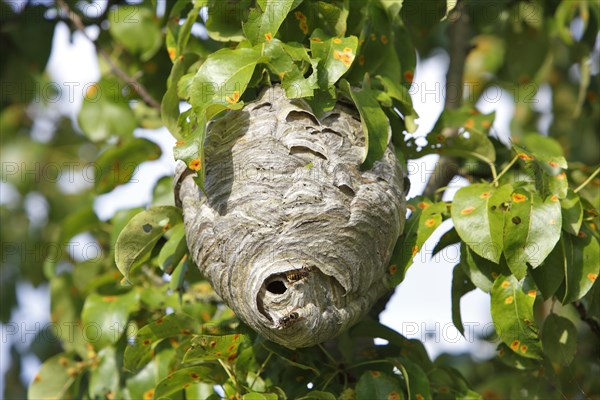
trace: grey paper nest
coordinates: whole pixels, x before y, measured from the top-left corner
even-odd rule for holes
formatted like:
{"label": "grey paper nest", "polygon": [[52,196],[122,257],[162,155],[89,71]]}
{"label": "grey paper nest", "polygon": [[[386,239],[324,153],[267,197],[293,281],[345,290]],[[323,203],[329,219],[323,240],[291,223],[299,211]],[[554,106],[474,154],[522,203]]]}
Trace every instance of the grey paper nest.
{"label": "grey paper nest", "polygon": [[394,245],[402,230],[405,218],[405,197],[403,187],[403,170],[390,145],[381,160],[366,172],[359,169],[365,150],[365,140],[357,110],[340,103],[318,121],[304,100],[287,100],[281,87],[272,87],[263,92],[260,98],[238,111],[231,111],[209,125],[205,150],[206,179],[205,186],[207,197],[201,192],[184,164],[180,162],[175,187],[176,200],[182,205],[188,246],[193,259],[221,297],[245,323],[267,338],[290,348],[311,346],[335,337],[361,319],[379,297],[387,291],[387,268]]}

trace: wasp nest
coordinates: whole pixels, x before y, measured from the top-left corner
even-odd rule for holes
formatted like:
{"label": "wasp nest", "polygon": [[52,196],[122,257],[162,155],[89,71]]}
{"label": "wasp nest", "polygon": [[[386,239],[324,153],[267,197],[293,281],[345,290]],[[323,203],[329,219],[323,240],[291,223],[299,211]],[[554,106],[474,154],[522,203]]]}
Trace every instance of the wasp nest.
{"label": "wasp nest", "polygon": [[387,290],[386,279],[387,267],[394,245],[402,230],[405,217],[405,198],[403,188],[403,170],[390,145],[382,158],[368,171],[359,170],[365,150],[365,138],[357,111],[341,103],[318,120],[304,101],[287,99],[280,87],[272,87],[263,92],[260,98],[238,111],[231,111],[209,125],[205,147],[206,197],[198,188],[190,171],[180,161],[175,188],[177,202],[182,205],[188,246],[193,259],[221,297],[245,323],[267,338],[290,348],[310,346],[333,338],[360,320]]}

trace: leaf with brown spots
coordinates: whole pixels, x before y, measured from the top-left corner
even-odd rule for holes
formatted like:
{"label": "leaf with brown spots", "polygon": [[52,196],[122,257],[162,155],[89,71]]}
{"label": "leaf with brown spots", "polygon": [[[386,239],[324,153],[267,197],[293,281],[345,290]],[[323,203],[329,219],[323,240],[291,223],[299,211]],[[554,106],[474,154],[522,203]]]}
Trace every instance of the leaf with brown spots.
{"label": "leaf with brown spots", "polygon": [[461,239],[478,255],[495,263],[499,262],[503,246],[503,238],[502,233],[504,225],[504,214],[499,205],[506,201],[512,188],[509,184],[496,189],[488,184],[474,184],[462,188],[455,194],[452,205],[451,213],[455,228]]}
{"label": "leaf with brown spots", "polygon": [[190,386],[201,382],[213,384],[222,384],[227,381],[227,376],[221,365],[215,365],[213,366],[197,366],[181,369],[169,374],[166,378],[159,382],[155,388],[154,398],[165,398],[174,393]]}
{"label": "leaf with brown spots", "polygon": [[514,276],[508,276],[500,275],[494,283],[491,293],[491,315],[499,337],[516,353],[524,357],[536,359],[540,359],[542,353],[533,311],[534,298],[528,295],[529,290],[535,289],[532,281],[527,279],[523,282],[518,281]]}

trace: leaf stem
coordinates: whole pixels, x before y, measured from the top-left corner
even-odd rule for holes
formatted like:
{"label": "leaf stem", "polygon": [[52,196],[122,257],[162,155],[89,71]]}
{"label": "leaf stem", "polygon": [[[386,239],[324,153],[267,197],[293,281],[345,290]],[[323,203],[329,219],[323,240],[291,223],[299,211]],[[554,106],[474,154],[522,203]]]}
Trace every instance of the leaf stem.
{"label": "leaf stem", "polygon": [[576,193],[580,191],[582,189],[594,179],[594,177],[600,173],[600,167],[598,167],[585,181],[574,190],[574,193]]}
{"label": "leaf stem", "polygon": [[320,344],[317,345],[326,356],[332,364],[332,366],[337,367],[338,363],[328,351]]}
{"label": "leaf stem", "polygon": [[255,383],[258,378],[263,371],[270,359],[273,354],[273,352],[269,352],[269,354],[265,360],[260,367],[255,376],[249,388],[251,390],[252,390]]}
{"label": "leaf stem", "polygon": [[239,390],[237,381],[231,372],[228,366],[220,359],[218,359],[218,361],[226,372],[232,382],[237,389],[238,387],[238,392]]}
{"label": "leaf stem", "polygon": [[515,155],[511,161],[509,163],[499,174],[495,176],[494,181],[493,179],[492,184],[494,184],[494,186],[498,186],[498,182],[501,177],[513,166],[518,159],[518,155]]}

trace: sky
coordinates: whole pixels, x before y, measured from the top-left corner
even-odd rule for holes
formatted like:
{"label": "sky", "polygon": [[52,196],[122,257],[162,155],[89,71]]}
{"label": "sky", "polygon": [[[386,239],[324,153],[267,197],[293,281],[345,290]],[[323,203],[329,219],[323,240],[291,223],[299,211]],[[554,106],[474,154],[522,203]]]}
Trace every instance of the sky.
{"label": "sky", "polygon": [[[450,293],[453,267],[458,261],[458,248],[454,246],[447,249],[432,261],[430,253],[440,236],[452,226],[447,220],[423,247],[408,272],[405,280],[396,290],[386,309],[380,316],[381,322],[410,338],[417,338],[423,341],[430,355],[434,357],[444,352],[469,352],[476,357],[484,358],[492,355],[495,346],[476,340],[477,336],[490,327],[489,296],[478,289],[464,296],[462,303],[462,317],[466,327],[466,337],[462,337],[452,324]],[[52,81],[62,87],[65,94],[75,87],[74,96],[62,96],[58,102],[45,107],[33,103],[31,111],[40,116],[34,124],[32,135],[34,139],[44,142],[52,136],[52,121],[61,115],[69,116],[75,120],[83,98],[80,88],[99,79],[100,75],[94,46],[78,32],[72,36],[64,22],[56,26],[52,53],[47,68]],[[146,138],[159,144],[164,152],[160,159],[142,164],[134,177],[138,182],[123,185],[108,194],[97,196],[94,208],[100,219],[107,220],[118,210],[147,204],[151,198],[153,186],[160,177],[174,174],[174,164],[172,150],[175,140],[165,128],[154,130],[136,129],[135,136]],[[411,93],[415,109],[420,114],[418,136],[425,136],[433,126],[443,108],[443,98],[439,92],[444,86],[448,57],[442,50],[423,60],[419,60]],[[47,284],[35,289],[26,282],[18,286],[19,309],[13,314],[13,321],[31,326],[49,323],[49,296]],[[513,101],[509,93],[495,91],[484,97],[495,101],[477,103],[479,110],[486,113],[496,110],[496,119],[493,127],[500,137],[508,138],[510,120],[514,111]],[[409,197],[414,197],[423,191],[428,173],[432,168],[438,156],[427,156],[409,162],[408,169],[411,186]],[[4,386],[4,373],[8,365],[9,342],[4,337],[1,343],[0,376],[0,394]],[[22,374],[23,381],[29,383],[41,364],[34,356],[26,360]],[[453,183],[443,199],[448,200],[459,187],[468,184],[463,179]],[[88,34],[93,38],[98,34],[97,30],[89,29]],[[34,203],[30,209],[40,211],[39,204]],[[21,345],[25,348],[30,336]]]}

